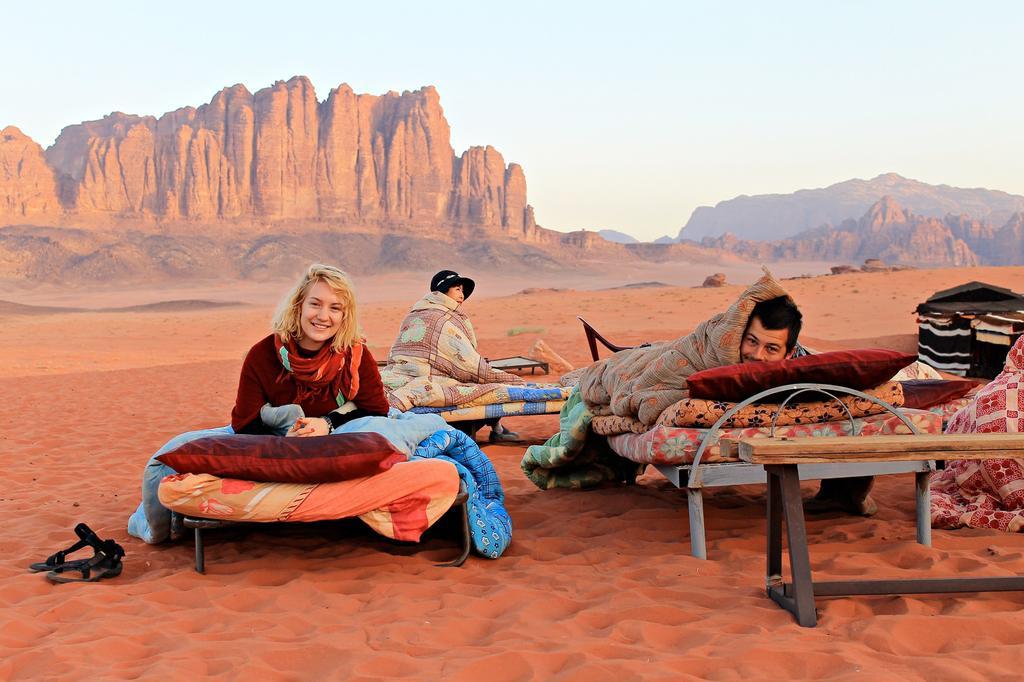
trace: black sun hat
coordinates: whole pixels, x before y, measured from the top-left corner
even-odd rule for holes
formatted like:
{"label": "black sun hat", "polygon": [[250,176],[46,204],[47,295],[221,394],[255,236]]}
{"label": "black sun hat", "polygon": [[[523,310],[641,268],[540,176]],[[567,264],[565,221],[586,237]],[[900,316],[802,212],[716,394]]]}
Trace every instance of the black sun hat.
{"label": "black sun hat", "polygon": [[459,276],[457,272],[449,270],[442,270],[434,275],[431,280],[430,291],[438,291],[445,294],[450,288],[461,284],[463,287],[464,298],[468,299],[475,288],[475,281],[469,278]]}

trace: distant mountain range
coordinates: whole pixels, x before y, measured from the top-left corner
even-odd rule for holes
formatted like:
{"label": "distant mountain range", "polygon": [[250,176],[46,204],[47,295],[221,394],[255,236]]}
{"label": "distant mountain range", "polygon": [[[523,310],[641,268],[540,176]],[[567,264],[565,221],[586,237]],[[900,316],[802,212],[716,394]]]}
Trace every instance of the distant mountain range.
{"label": "distant mountain range", "polygon": [[870,258],[879,259],[887,263],[922,266],[1024,265],[1024,212],[1013,213],[1002,225],[993,225],[966,215],[948,215],[943,218],[917,215],[902,207],[894,198],[886,196],[870,207],[861,218],[845,220],[836,227],[823,227],[806,231],[787,239],[771,241],[744,240],[730,234],[715,238],[705,237],[700,243],[703,247],[726,251],[745,258],[767,262],[783,260],[857,263]]}
{"label": "distant mountain range", "polygon": [[[614,230],[605,229],[597,231],[597,234],[606,240],[614,243],[625,244],[634,244],[645,243],[626,233]],[[649,243],[654,244],[670,244],[675,243],[679,240],[669,236],[662,236]]]}
{"label": "distant mountain range", "polygon": [[223,89],[200,107],[183,107],[156,117],[120,113],[68,126],[47,150],[12,126],[0,129],[0,281],[129,282],[195,278],[267,278],[290,275],[312,260],[327,260],[359,273],[435,269],[441,266],[538,270],[592,267],[604,271],[626,261],[709,263],[790,260],[850,262],[869,257],[915,265],[1024,264],[1024,197],[988,190],[932,186],[892,174],[783,195],[741,197],[696,210],[679,238],[643,243],[617,230],[559,232],[539,226],[527,201],[525,172],[489,145],[455,153],[438,93],[432,86],[411,92],[365,95],[342,84],[320,101],[307,78],[299,76],[250,93],[242,84]]}
{"label": "distant mountain range", "polygon": [[957,188],[946,185],[931,185],[888,172],[869,180],[852,179],[823,188],[801,190],[788,194],[773,194],[738,197],[718,203],[715,207],[698,207],[676,238],[699,241],[706,237],[718,237],[729,233],[741,240],[781,240],[821,226],[838,226],[846,220],[859,217],[884,196],[890,197],[903,207],[919,216],[939,218],[949,215],[965,215],[993,226],[1002,226],[1016,213],[1024,211],[1024,197],[993,190]]}
{"label": "distant mountain range", "polygon": [[629,234],[609,229],[598,230],[597,232],[601,237],[610,242],[624,244],[635,244],[641,241]]}

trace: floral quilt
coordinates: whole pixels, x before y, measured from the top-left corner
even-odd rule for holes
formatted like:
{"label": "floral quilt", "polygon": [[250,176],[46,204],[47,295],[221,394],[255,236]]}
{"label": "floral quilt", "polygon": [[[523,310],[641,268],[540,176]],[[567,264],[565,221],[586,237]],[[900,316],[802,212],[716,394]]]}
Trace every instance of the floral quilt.
{"label": "floral quilt", "polygon": [[[710,431],[706,428],[665,426],[658,426],[642,434],[628,433],[608,437],[608,444],[615,453],[636,463],[649,464],[691,464],[703,438]],[[849,435],[850,421],[846,420],[814,424],[794,424],[775,428],[775,437],[829,437]],[[910,433],[905,424],[891,413],[884,413],[855,419],[858,434],[866,436]],[[933,412],[922,410],[902,409],[904,413],[921,433],[942,433],[941,417]],[[719,430],[720,437],[734,438],[770,437],[771,431],[770,426],[752,426]],[[705,450],[701,462],[714,462],[737,461],[736,459],[723,457],[718,446],[714,445]]]}

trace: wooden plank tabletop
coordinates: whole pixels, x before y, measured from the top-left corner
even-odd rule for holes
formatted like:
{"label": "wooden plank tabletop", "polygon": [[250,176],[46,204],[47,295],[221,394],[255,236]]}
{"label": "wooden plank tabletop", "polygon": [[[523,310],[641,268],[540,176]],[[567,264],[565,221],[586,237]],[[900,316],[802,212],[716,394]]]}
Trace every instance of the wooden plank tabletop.
{"label": "wooden plank tabletop", "polygon": [[972,434],[935,434],[850,437],[749,438],[738,440],[739,459],[750,463],[766,465],[773,464],[908,461],[960,459],[1024,458],[1024,433],[976,433]]}
{"label": "wooden plank tabletop", "polygon": [[547,369],[549,363],[522,356],[512,356],[514,357],[499,358],[488,361],[491,367],[504,370],[513,369],[521,369],[538,368]]}

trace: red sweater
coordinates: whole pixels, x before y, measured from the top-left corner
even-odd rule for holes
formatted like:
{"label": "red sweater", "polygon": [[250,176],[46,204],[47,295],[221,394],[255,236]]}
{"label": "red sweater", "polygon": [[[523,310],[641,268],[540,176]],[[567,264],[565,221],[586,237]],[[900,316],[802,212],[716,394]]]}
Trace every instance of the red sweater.
{"label": "red sweater", "polygon": [[[262,433],[266,431],[259,414],[263,405],[268,403],[274,407],[296,403],[298,388],[291,374],[286,372],[282,380],[278,381],[284,371],[276,352],[274,337],[273,333],[254,345],[246,356],[242,367],[236,400],[231,417],[231,424],[236,433]],[[364,346],[359,369],[359,389],[356,396],[350,398],[358,410],[344,415],[349,418],[371,415],[386,415],[389,408],[376,362],[368,348]],[[319,395],[298,403],[307,417],[320,417],[338,408],[333,396]]]}

